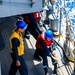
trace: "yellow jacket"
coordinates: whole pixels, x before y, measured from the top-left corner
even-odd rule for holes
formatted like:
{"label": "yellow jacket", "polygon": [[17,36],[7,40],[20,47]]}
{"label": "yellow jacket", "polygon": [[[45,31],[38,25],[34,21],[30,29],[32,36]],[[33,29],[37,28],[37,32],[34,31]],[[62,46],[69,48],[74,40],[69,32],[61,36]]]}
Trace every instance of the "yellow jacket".
{"label": "yellow jacket", "polygon": [[10,40],[10,45],[11,53],[13,53],[12,48],[12,44],[11,40],[14,38],[17,38],[18,39],[20,43],[19,47],[17,47],[18,52],[18,56],[20,56],[24,54],[24,43],[23,39],[22,34],[20,35],[15,32],[15,30],[14,30],[11,35]]}

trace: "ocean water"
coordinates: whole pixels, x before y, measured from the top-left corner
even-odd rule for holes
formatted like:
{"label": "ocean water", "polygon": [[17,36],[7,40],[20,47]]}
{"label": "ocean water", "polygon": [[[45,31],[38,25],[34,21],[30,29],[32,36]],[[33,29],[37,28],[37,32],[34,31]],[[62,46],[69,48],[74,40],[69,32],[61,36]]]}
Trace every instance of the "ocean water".
{"label": "ocean water", "polygon": [[[75,39],[75,0],[55,0],[54,6],[54,10],[57,11],[58,11],[60,6],[61,10],[62,13],[60,14],[62,14],[61,19],[63,21],[64,25],[65,28],[65,24],[64,21],[68,15],[68,17],[72,25],[71,27],[71,31],[70,32],[73,38]],[[64,31],[62,31],[63,32],[64,34]],[[63,28],[61,29],[63,30]],[[65,10],[66,10],[66,11],[65,12]],[[58,14],[59,14],[59,13],[58,12]],[[67,14],[66,15],[66,13],[67,13]]]}

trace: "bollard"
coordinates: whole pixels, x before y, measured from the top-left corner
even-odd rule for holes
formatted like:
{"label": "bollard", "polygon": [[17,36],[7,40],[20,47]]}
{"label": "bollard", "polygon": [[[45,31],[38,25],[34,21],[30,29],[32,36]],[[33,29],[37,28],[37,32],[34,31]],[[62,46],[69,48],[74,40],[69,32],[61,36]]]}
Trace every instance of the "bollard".
{"label": "bollard", "polygon": [[58,32],[58,19],[54,19],[54,20],[51,19],[49,20],[50,24],[50,29],[54,32]]}

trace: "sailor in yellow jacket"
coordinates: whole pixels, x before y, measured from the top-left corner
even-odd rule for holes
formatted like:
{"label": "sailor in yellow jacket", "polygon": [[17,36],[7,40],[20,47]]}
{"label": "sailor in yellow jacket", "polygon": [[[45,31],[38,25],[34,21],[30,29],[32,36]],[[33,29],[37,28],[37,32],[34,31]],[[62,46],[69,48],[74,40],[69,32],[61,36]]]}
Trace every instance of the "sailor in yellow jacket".
{"label": "sailor in yellow jacket", "polygon": [[24,59],[24,43],[22,35],[22,31],[23,32],[26,30],[27,26],[27,24],[22,20],[20,20],[16,23],[17,27],[16,29],[12,31],[10,39],[10,50],[11,56],[13,60],[13,61],[10,68],[9,75],[15,75],[17,71],[17,69],[19,69],[20,75],[28,75],[28,71],[27,66]]}

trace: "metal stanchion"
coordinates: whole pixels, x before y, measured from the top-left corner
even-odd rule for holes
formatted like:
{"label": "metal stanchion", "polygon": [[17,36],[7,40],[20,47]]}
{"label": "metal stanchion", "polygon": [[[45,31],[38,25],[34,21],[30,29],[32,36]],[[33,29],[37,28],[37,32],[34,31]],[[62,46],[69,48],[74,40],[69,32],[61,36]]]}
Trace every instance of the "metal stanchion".
{"label": "metal stanchion", "polygon": [[71,75],[75,75],[75,39],[74,42],[74,51],[73,49],[74,57],[74,67],[73,74]]}

